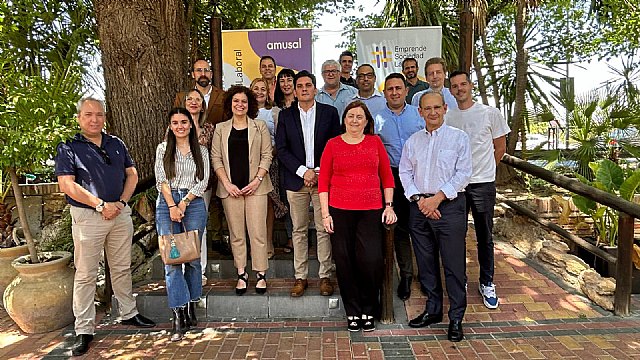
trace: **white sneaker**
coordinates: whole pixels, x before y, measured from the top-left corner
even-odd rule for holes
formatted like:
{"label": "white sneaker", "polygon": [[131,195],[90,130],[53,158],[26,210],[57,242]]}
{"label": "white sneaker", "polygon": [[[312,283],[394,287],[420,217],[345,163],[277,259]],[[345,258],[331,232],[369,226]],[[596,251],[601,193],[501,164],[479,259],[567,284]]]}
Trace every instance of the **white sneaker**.
{"label": "white sneaker", "polygon": [[483,298],[483,302],[486,307],[490,309],[494,309],[498,308],[499,302],[498,298],[496,294],[496,289],[494,283],[490,283],[487,285],[479,284],[479,292]]}

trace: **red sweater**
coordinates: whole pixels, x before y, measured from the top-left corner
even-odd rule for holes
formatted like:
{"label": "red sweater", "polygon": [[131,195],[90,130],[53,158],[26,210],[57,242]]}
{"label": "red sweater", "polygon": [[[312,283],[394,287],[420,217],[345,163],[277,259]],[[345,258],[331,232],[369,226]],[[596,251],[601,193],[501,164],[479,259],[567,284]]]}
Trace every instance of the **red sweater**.
{"label": "red sweater", "polygon": [[339,136],[333,138],[328,141],[321,158],[318,185],[318,192],[329,192],[329,206],[346,210],[369,210],[382,208],[383,204],[382,188],[394,188],[394,179],[391,171],[389,159],[383,144],[379,137],[375,135],[365,135],[364,139],[358,144],[348,144]]}

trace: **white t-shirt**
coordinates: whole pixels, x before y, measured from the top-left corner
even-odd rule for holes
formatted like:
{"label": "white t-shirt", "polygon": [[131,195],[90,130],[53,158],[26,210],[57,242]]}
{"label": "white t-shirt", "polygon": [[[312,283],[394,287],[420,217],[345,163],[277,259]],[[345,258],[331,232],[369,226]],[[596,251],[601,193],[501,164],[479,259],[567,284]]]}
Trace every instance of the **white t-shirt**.
{"label": "white t-shirt", "polygon": [[495,161],[493,140],[509,133],[510,129],[506,121],[498,109],[479,103],[475,103],[467,110],[451,109],[445,114],[445,120],[446,124],[460,129],[467,133],[470,139],[472,155],[473,170],[470,183],[482,183],[495,181],[496,167]]}

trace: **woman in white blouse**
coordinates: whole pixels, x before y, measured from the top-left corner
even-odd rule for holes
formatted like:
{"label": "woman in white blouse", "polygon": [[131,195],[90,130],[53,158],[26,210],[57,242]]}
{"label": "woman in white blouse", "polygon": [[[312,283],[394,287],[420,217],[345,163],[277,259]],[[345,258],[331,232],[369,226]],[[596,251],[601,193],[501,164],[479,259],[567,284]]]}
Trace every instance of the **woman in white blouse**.
{"label": "woman in white blouse", "polygon": [[[165,141],[158,145],[156,152],[155,169],[156,183],[159,193],[156,208],[156,228],[159,236],[174,233],[197,230],[201,240],[207,221],[207,211],[202,196],[208,185],[210,168],[207,148],[199,144],[195,124],[188,110],[184,108],[174,108],[169,112],[170,128]],[[201,262],[199,258],[188,263],[177,265],[165,265],[165,275],[169,307],[173,310],[173,325],[171,341],[179,341],[190,327],[198,325],[195,314],[196,305],[202,294]]]}

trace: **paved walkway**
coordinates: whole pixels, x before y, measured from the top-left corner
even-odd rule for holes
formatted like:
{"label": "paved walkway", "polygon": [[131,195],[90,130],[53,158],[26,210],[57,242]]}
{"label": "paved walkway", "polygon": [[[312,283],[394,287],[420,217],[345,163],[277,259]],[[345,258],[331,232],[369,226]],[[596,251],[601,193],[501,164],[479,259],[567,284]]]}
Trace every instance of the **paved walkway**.
{"label": "paved walkway", "polygon": [[[332,319],[320,321],[279,321],[275,320],[201,323],[198,331],[190,332],[182,342],[170,343],[168,334],[170,327],[168,323],[160,323],[156,329],[144,330],[114,324],[105,317],[101,323],[91,349],[83,358],[127,359],[131,358],[150,359],[339,359],[359,358],[364,359],[400,358],[443,359],[640,359],[640,315],[623,318],[613,316],[556,284],[533,264],[521,260],[508,244],[497,243],[495,280],[501,301],[499,309],[490,311],[484,307],[477,291],[478,268],[473,234],[470,230],[467,253],[469,286],[468,307],[464,322],[465,340],[459,343],[452,343],[446,340],[446,321],[431,328],[413,329],[404,324],[379,324],[376,331],[364,334],[346,332],[344,320]],[[73,336],[72,329],[37,335],[25,335],[19,331],[3,310],[0,313],[0,359],[56,359],[69,357]],[[406,314],[397,317],[412,318],[424,309],[425,299],[420,292],[418,284],[414,283],[412,298],[405,303]],[[633,306],[638,309],[637,300]]]}

